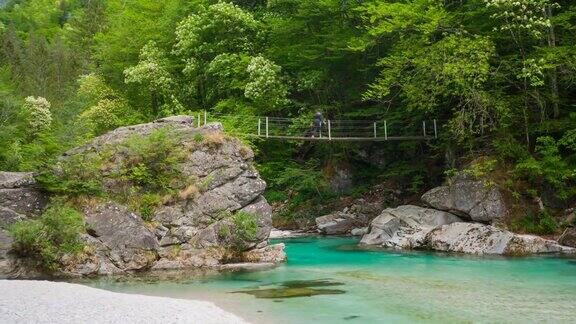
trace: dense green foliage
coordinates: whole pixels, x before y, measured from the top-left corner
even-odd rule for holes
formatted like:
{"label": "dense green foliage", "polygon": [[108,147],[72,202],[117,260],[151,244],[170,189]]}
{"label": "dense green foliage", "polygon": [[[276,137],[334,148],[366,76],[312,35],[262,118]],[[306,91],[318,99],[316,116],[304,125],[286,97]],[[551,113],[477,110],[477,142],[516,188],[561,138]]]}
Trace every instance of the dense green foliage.
{"label": "dense green foliage", "polygon": [[77,211],[69,206],[65,205],[62,201],[57,200],[50,205],[39,219],[23,221],[14,224],[9,230],[14,239],[14,251],[19,254],[35,260],[42,269],[50,271],[57,269],[61,257],[66,254],[74,254],[82,251],[83,245],[79,239],[79,235],[84,232],[84,222],[81,214]]}
{"label": "dense green foliage", "polygon": [[[403,132],[403,125],[420,125],[423,120],[435,118],[441,122],[440,139],[429,146],[421,143],[348,145],[256,142],[259,166],[271,188],[268,197],[281,202],[290,197],[295,207],[305,201],[322,200],[335,196],[330,191],[331,170],[344,165],[352,170],[355,181],[363,186],[392,179],[405,190],[415,193],[440,180],[443,168],[458,168],[478,155],[491,155],[506,171],[510,181],[530,183],[530,192],[513,188],[516,195],[537,196],[553,188],[556,208],[569,206],[575,200],[576,172],[576,5],[568,0],[476,0],[454,1],[424,0],[258,0],[254,1],[180,0],[90,0],[11,0],[0,13],[0,170],[43,170],[58,153],[118,126],[148,121],[162,116],[202,111],[238,115],[303,116],[305,124],[316,110],[333,119],[386,120]],[[167,184],[136,161],[122,176],[143,189]],[[368,163],[366,157],[377,151],[386,158],[384,163]],[[69,186],[90,193],[96,184],[80,182]],[[228,130],[239,125],[224,123]]]}
{"label": "dense green foliage", "polygon": [[224,210],[218,217],[223,222],[218,225],[217,234],[222,241],[226,242],[226,246],[232,254],[230,257],[235,258],[239,257],[238,253],[244,252],[250,243],[257,241],[258,221],[257,216],[244,211],[238,211],[233,214]]}

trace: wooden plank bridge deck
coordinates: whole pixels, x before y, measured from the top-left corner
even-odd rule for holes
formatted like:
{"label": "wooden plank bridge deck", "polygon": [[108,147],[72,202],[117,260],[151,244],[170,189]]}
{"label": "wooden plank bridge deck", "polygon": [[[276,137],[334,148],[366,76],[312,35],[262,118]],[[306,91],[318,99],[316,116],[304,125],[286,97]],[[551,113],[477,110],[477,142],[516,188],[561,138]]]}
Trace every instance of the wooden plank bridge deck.
{"label": "wooden plank bridge deck", "polygon": [[309,116],[298,118],[264,117],[245,115],[231,115],[203,112],[196,115],[196,123],[199,127],[210,122],[219,122],[223,124],[225,129],[235,134],[269,140],[303,141],[318,142],[322,141],[357,142],[415,141],[428,141],[438,138],[438,129],[436,120],[402,124],[398,122],[390,123],[386,120],[373,121],[361,120],[324,120],[319,128],[312,127],[312,120]]}

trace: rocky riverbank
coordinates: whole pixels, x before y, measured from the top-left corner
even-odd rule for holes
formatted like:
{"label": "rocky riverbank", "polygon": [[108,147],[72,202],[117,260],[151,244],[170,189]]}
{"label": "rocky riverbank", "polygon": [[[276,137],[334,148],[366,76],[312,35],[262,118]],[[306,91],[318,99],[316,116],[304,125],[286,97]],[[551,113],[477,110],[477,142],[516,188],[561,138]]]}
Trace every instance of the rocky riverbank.
{"label": "rocky riverbank", "polygon": [[[111,275],[150,270],[172,270],[203,267],[219,268],[224,264],[249,262],[254,263],[276,264],[285,260],[283,245],[267,246],[271,225],[272,210],[263,195],[266,185],[252,165],[253,151],[236,139],[226,136],[220,124],[210,124],[199,128],[194,126],[191,117],[179,116],[159,120],[152,123],[120,128],[96,138],[88,143],[65,154],[51,172],[56,193],[79,189],[98,193],[73,199],[72,202],[81,213],[87,230],[80,237],[85,247],[81,255],[63,255],[59,257],[57,274],[64,276],[84,276]],[[40,189],[31,173],[0,173],[0,275],[11,277],[33,277],[34,270],[26,256],[13,251],[12,239],[5,229],[19,221],[39,218],[53,194]]]}
{"label": "rocky riverbank", "polygon": [[38,281],[0,280],[0,306],[0,323],[154,323],[167,322],[174,323],[210,323],[219,324],[223,323],[238,324],[248,323],[236,315],[225,311],[208,302],[116,293],[75,284],[58,282]]}
{"label": "rocky riverbank", "polygon": [[317,218],[316,222],[319,233],[327,235],[349,235],[362,236],[361,244],[382,246],[386,248],[431,250],[475,254],[525,255],[543,253],[559,253],[576,254],[574,228],[567,228],[558,242],[533,235],[523,235],[514,233],[499,226],[509,213],[504,197],[497,187],[462,172],[447,181],[447,184],[428,191],[421,197],[422,205],[426,206],[405,205],[394,208],[378,209],[378,205],[359,202],[339,212]]}
{"label": "rocky riverbank", "polygon": [[508,210],[503,197],[498,188],[465,174],[458,174],[444,186],[435,188],[422,195],[422,202],[430,208],[409,205],[386,209],[370,223],[369,232],[362,237],[361,244],[376,245],[389,248],[406,249],[421,249],[474,254],[525,255],[544,253],[557,253],[576,254],[575,247],[564,246],[555,241],[532,235],[522,235],[513,233],[496,225],[507,216]]}

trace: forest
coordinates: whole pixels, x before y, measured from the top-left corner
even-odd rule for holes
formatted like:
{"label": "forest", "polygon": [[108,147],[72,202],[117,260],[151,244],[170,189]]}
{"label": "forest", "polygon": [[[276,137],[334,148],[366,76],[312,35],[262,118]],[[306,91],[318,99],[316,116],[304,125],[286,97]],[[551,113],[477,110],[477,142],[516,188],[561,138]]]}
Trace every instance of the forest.
{"label": "forest", "polygon": [[[266,141],[243,138],[256,152],[257,168],[268,184],[266,196],[270,202],[284,203],[284,215],[320,215],[323,204],[341,196],[361,197],[378,184],[396,188],[409,196],[433,187],[458,170],[464,169],[479,176],[485,176],[510,194],[510,198],[535,210],[535,214],[523,212],[518,223],[518,231],[545,233],[556,231],[557,217],[576,202],[576,4],[568,0],[252,0],[223,1],[197,0],[0,0],[0,171],[44,171],[64,152],[117,127],[148,122],[171,115],[218,114],[312,119],[316,111],[332,119],[388,121],[400,125],[419,125],[425,120],[439,120],[439,138],[429,142],[373,143],[313,143]],[[334,175],[343,170],[350,173],[354,184],[341,192],[331,186]]]}

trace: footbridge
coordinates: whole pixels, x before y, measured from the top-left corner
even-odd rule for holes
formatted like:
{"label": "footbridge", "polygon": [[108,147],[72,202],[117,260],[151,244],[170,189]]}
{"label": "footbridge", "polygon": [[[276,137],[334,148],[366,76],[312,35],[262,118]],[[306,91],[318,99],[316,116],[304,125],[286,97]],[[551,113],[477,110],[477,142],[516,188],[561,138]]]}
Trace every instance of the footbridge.
{"label": "footbridge", "polygon": [[200,126],[212,122],[219,122],[223,124],[225,129],[237,135],[267,139],[299,141],[362,141],[366,142],[430,140],[438,138],[438,125],[436,119],[420,121],[416,123],[381,120],[339,120],[323,119],[319,128],[313,126],[313,117],[309,116],[292,118],[265,116],[239,115],[231,115],[219,113],[202,112],[194,114],[196,125]]}

